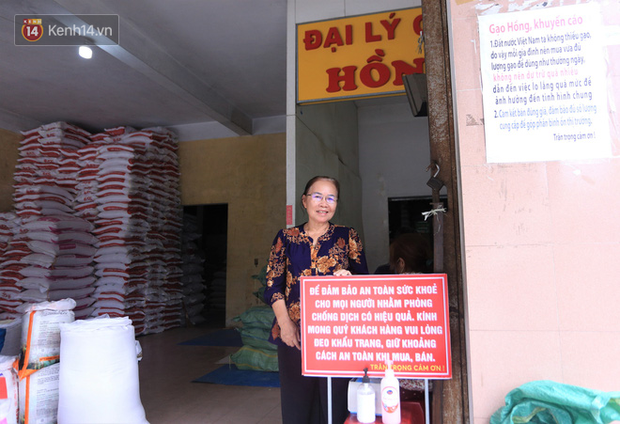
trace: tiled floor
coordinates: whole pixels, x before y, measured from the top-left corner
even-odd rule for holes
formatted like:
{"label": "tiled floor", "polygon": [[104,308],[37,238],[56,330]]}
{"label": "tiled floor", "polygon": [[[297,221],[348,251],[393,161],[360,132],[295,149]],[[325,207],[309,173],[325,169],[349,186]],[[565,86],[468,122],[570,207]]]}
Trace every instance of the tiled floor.
{"label": "tiled floor", "polygon": [[217,329],[207,327],[174,328],[163,333],[137,337],[143,351],[143,358],[139,365],[141,398],[149,424],[207,424],[211,423],[252,424],[281,424],[280,399],[280,388],[215,385],[202,383],[192,383],[193,380],[221,366],[218,361],[235,352],[239,348],[180,345],[178,343],[189,340]]}

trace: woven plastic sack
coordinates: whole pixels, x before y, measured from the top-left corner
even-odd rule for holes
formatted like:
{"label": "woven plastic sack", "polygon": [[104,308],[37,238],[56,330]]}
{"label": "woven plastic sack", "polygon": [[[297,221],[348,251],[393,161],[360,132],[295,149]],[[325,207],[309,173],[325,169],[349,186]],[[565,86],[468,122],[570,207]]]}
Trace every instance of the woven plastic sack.
{"label": "woven plastic sack", "polygon": [[19,379],[19,411],[20,423],[27,424],[56,424],[59,390],[58,381],[59,363],[43,367]]}
{"label": "woven plastic sack", "polygon": [[271,328],[246,327],[237,329],[241,336],[243,345],[263,350],[270,351],[277,351],[277,345],[276,345],[268,341],[271,332]]}
{"label": "woven plastic sack", "polygon": [[231,355],[231,360],[234,362],[238,369],[244,370],[267,371],[278,372],[278,366],[277,351],[256,349],[248,346],[243,346],[235,353]]}
{"label": "woven plastic sack", "polygon": [[57,301],[25,304],[25,313],[22,320],[21,343],[22,352],[18,372],[20,380],[30,373],[58,362],[60,350],[60,324],[74,321],[74,314],[73,309],[77,303],[72,299],[65,299]]}
{"label": "woven plastic sack", "polygon": [[60,325],[61,343],[60,356],[61,356],[59,380],[60,393],[58,407],[58,424],[148,424],[140,398],[138,366],[138,352],[134,328],[130,319],[126,317],[118,318],[103,317],[76,321]]}
{"label": "woven plastic sack", "polygon": [[277,346],[268,341],[275,316],[273,309],[269,306],[256,306],[252,307],[233,319],[235,321],[242,321],[243,327],[237,329],[241,336],[243,344],[260,350],[277,351]]}
{"label": "woven plastic sack", "polygon": [[558,383],[552,381],[542,380],[527,383],[509,392],[505,398],[506,405],[495,412],[491,418],[490,424],[536,423],[547,424],[604,424],[620,420],[620,392],[606,392]]}
{"label": "woven plastic sack", "polygon": [[255,306],[247,310],[234,319],[234,320],[242,322],[244,327],[252,327],[265,328],[272,329],[273,321],[275,317],[273,310],[270,306]]}
{"label": "woven plastic sack", "polygon": [[0,356],[0,423],[5,424],[17,424],[18,420],[18,379],[17,374],[12,365],[16,358],[15,356]]}

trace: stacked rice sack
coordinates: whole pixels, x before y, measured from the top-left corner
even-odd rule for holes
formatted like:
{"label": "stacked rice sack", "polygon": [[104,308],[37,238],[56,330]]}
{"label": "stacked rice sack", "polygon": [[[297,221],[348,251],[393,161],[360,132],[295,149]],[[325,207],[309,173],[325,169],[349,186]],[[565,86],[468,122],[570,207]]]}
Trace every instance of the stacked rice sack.
{"label": "stacked rice sack", "polygon": [[20,155],[14,176],[15,180],[14,203],[15,213],[19,222],[8,247],[1,259],[2,275],[10,289],[10,305],[2,304],[4,315],[16,316],[19,306],[25,302],[38,302],[55,300],[70,297],[77,301],[76,315],[80,318],[88,316],[92,311],[94,284],[92,261],[98,240],[90,233],[93,225],[73,215],[79,156],[78,150],[88,144],[90,133],[78,127],[62,122],[55,122],[22,133],[24,137],[19,146]]}
{"label": "stacked rice sack", "polygon": [[77,303],[74,312],[76,318],[104,315],[130,317],[138,334],[158,332],[180,325],[183,305],[182,264],[180,253],[181,213],[176,137],[169,130],[157,127],[140,131],[127,127],[120,127],[93,135],[75,126],[62,122],[56,122],[25,132],[20,148],[20,158],[15,174],[15,214],[0,217],[0,319],[20,317],[19,307],[26,302],[52,301],[63,298],[73,298]]}
{"label": "stacked rice sack", "polygon": [[77,172],[76,194],[74,206],[75,215],[84,219],[94,224],[97,218],[98,213],[96,199],[98,188],[97,174],[101,160],[98,156],[98,150],[101,144],[94,142],[78,150],[78,161],[79,169]]}
{"label": "stacked rice sack", "polygon": [[94,309],[93,304],[95,300],[93,296],[95,289],[92,263],[96,252],[98,240],[92,233],[93,225],[87,221],[78,217],[54,215],[39,217],[23,224],[20,232],[15,239],[26,244],[31,253],[21,258],[20,263],[26,266],[18,271],[24,278],[16,283],[24,290],[18,294],[21,301],[33,303],[71,298],[77,303],[74,309],[75,317],[79,319],[89,317]]}
{"label": "stacked rice sack", "polygon": [[96,216],[91,216],[95,225],[93,232],[99,240],[99,249],[95,256],[96,298],[94,315],[125,316],[130,318],[138,334],[156,333],[181,324],[182,298],[180,243],[181,224],[178,161],[176,153],[176,139],[170,131],[162,128],[155,128],[136,131],[132,128],[118,127],[93,136],[94,145],[88,156],[82,158],[83,164],[96,182],[91,205],[83,210],[90,211],[96,208]]}
{"label": "stacked rice sack", "polygon": [[13,212],[0,213],[0,319],[13,319],[22,315],[17,309],[23,302],[20,300],[18,295],[21,291],[21,287],[17,285],[17,282],[22,279],[22,275],[18,273],[21,268],[19,261],[26,254],[19,249],[13,246],[13,239],[21,224],[21,219]]}
{"label": "stacked rice sack", "polygon": [[3,255],[6,251],[16,231],[20,224],[19,224],[17,216],[14,212],[10,211],[11,212],[0,212],[0,255]]}
{"label": "stacked rice sack", "polygon": [[185,317],[190,323],[195,325],[204,322],[206,319],[200,314],[204,308],[205,292],[206,286],[204,283],[204,264],[205,260],[204,251],[200,250],[196,241],[202,237],[198,227],[197,217],[189,214],[184,214],[183,219],[182,246],[182,265],[183,275],[180,280],[183,284],[183,302],[185,313]]}
{"label": "stacked rice sack", "polygon": [[[62,122],[55,122],[27,131],[22,132],[24,138],[20,143],[18,164],[14,173],[16,196],[21,196],[20,188],[26,186],[63,187],[73,192],[76,182],[75,175],[79,150],[90,142],[90,133],[76,126]],[[48,190],[44,188],[41,193],[47,193],[41,197],[33,197],[25,198],[16,206],[17,214],[23,217],[35,215],[43,215],[58,214],[58,211],[72,215],[71,201],[67,202],[64,191],[57,192],[52,189]]]}

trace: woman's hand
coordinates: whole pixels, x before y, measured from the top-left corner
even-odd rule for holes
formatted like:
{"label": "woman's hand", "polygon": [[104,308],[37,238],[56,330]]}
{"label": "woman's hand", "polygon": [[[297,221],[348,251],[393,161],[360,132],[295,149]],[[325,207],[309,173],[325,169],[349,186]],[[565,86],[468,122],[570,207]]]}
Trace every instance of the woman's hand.
{"label": "woman's hand", "polygon": [[278,325],[280,326],[280,336],[285,344],[291,347],[295,347],[300,350],[301,349],[300,342],[300,333],[298,328],[288,316],[281,321],[283,322],[278,321]]}
{"label": "woman's hand", "polygon": [[290,319],[284,299],[280,299],[273,303],[272,307],[277,320],[277,322],[280,328],[280,337],[285,344],[291,347],[296,347],[300,350],[300,333],[296,324]]}
{"label": "woman's hand", "polygon": [[334,272],[333,275],[338,276],[345,276],[352,275],[350,271],[346,269],[341,269]]}

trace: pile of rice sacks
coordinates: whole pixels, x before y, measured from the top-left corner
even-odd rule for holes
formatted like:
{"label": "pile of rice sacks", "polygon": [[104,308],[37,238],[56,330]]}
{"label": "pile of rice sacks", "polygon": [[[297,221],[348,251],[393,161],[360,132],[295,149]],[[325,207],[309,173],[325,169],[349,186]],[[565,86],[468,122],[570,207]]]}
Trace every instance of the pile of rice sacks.
{"label": "pile of rice sacks", "polygon": [[0,319],[20,317],[19,306],[25,304],[69,298],[76,300],[75,319],[104,315],[130,317],[137,334],[156,333],[181,324],[183,305],[181,242],[182,225],[176,136],[166,128],[158,127],[136,130],[130,127],[116,127],[94,135],[77,126],[58,121],[22,133],[24,137],[19,148],[20,155],[15,173],[14,211],[0,214]]}

